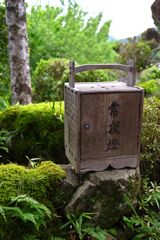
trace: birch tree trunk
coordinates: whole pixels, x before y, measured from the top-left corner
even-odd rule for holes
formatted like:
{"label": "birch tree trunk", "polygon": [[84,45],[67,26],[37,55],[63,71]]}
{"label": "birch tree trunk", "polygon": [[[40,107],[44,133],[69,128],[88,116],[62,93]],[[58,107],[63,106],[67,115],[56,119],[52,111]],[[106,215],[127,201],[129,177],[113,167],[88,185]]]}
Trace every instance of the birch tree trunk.
{"label": "birch tree trunk", "polygon": [[28,53],[27,29],[26,24],[26,17],[25,0],[5,0],[6,8],[6,20],[8,32],[9,44],[10,65],[11,77],[12,102],[12,105],[16,104],[19,100],[19,104],[25,105],[31,103],[32,103],[32,92],[30,76],[29,58]]}

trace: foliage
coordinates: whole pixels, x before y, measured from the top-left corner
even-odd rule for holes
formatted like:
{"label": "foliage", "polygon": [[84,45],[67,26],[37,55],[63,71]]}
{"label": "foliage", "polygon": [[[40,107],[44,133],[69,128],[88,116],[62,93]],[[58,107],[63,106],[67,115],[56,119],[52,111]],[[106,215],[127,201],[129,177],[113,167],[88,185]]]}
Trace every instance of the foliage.
{"label": "foliage", "polygon": [[65,59],[57,59],[51,58],[53,59],[45,60],[41,60],[37,65],[37,67],[33,74],[32,78],[32,82],[33,92],[34,93],[33,97],[33,101],[35,102],[39,102],[52,101],[52,99],[55,99],[58,95],[55,88],[56,88],[57,82],[60,81],[64,71],[69,68],[69,60]]}
{"label": "foliage", "polygon": [[151,181],[159,181],[160,163],[160,154],[159,156],[160,148],[160,99],[155,97],[153,97],[144,100],[143,120],[142,125],[141,141],[142,141],[140,159],[141,172],[144,179],[148,177]]}
{"label": "foliage", "polygon": [[158,45],[160,42],[160,35],[158,31],[154,28],[149,28],[144,32],[142,34],[142,38],[144,41],[153,40],[154,38],[154,44],[153,48],[159,47],[158,46]]}
{"label": "foliage", "polygon": [[159,80],[153,79],[150,80],[145,82],[140,83],[136,83],[136,86],[142,87],[145,91],[145,95],[148,93],[152,95],[158,94],[159,90],[158,92],[158,88],[160,85],[160,80],[158,79]]}
{"label": "foliage", "polygon": [[36,239],[38,238],[34,235],[29,235],[25,236],[22,236],[24,240],[38,240],[40,239]]}
{"label": "foliage", "polygon": [[88,215],[91,215],[91,213],[83,213],[78,217],[78,212],[77,210],[75,214],[67,212],[66,216],[70,220],[59,229],[61,229],[65,227],[70,224],[73,225],[77,232],[80,240],[82,240],[86,234],[90,234],[91,236],[96,238],[98,240],[105,240],[108,235],[105,230],[103,230],[98,227],[95,228],[91,227],[90,227],[83,229],[83,224],[82,226],[83,220],[83,218],[91,219],[92,218]]}
{"label": "foliage", "polygon": [[[75,74],[75,82],[106,82],[108,78],[108,74],[106,73],[102,70],[90,70],[88,71],[82,72]],[[53,88],[53,91],[57,91],[57,93],[60,99],[63,100],[64,98],[64,84],[65,82],[69,82],[69,69],[66,69],[64,72],[63,76],[62,76],[61,80],[59,80]]]}
{"label": "foliage", "polygon": [[43,159],[39,158],[35,158],[29,159],[29,158],[27,155],[26,158],[27,158],[29,162],[28,167],[31,168],[29,167],[34,168],[35,168],[37,164],[41,162]]}
{"label": "foliage", "polygon": [[99,13],[95,18],[91,17],[88,20],[86,19],[87,13],[82,10],[75,1],[69,0],[67,10],[66,12],[66,6],[62,6],[61,8],[57,7],[46,6],[44,11],[41,6],[36,6],[32,7],[30,14],[27,14],[27,22],[29,43],[30,53],[30,63],[32,71],[36,68],[36,65],[41,59],[46,60],[52,58],[65,58],[76,61],[80,64],[89,63],[107,63],[112,62],[115,55],[116,55],[112,48],[112,43],[107,41],[108,37],[109,29],[111,21],[107,21],[99,28],[102,17],[102,13]]}
{"label": "foliage", "polygon": [[12,139],[12,147],[9,152],[12,160],[10,161],[14,161],[25,164],[29,164],[25,156],[26,155],[30,158],[39,158],[44,157],[48,159],[54,158],[55,161],[61,161],[64,157],[64,125],[63,121],[64,117],[64,103],[58,102],[54,102],[35,104],[31,104],[24,106],[20,106],[20,105],[8,107],[4,111],[0,112],[0,127],[7,131],[11,131],[15,132],[15,136]]}
{"label": "foliage", "polygon": [[7,87],[7,90],[10,86],[10,76],[9,59],[8,42],[8,33],[6,25],[5,8],[4,4],[0,2],[0,60],[1,58],[0,65],[0,84],[2,84]]}
{"label": "foliage", "polygon": [[0,111],[4,110],[8,105],[9,107],[9,101],[8,101],[10,97],[9,89],[10,87],[10,76],[9,61],[8,42],[8,34],[6,24],[5,11],[5,7],[3,3],[0,3],[0,60],[1,58],[0,65]]}
{"label": "foliage", "polygon": [[[134,213],[134,215],[129,219],[126,217],[122,218],[130,228],[134,231],[138,233],[133,239],[133,240],[144,239],[154,240],[152,239],[159,240],[160,238],[160,224],[159,209],[160,191],[160,187],[158,187],[152,183],[151,182],[152,188],[147,188],[147,191],[143,196],[139,204],[139,208],[140,212],[138,214],[136,211],[130,201],[128,197],[125,195],[124,196],[126,200],[132,209]],[[152,210],[155,208],[157,210]]]}
{"label": "foliage", "polygon": [[11,93],[4,85],[0,83],[0,111],[4,110],[6,107],[10,106],[11,98]]}
{"label": "foliage", "polygon": [[[64,84],[65,82],[69,82],[69,60],[65,59],[52,59],[54,58],[47,60],[41,60],[33,74],[32,83],[33,88],[34,90],[34,94],[33,98],[35,102],[50,101],[54,98],[60,99],[63,100],[64,98]],[[91,70],[86,72],[78,73],[75,76],[75,81],[78,82],[102,82],[107,81],[108,77],[107,73],[101,70]]]}
{"label": "foliage", "polygon": [[[60,218],[57,218],[57,215],[50,199],[54,196],[53,185],[58,183],[60,180],[66,176],[66,173],[59,167],[51,161],[47,161],[40,164],[33,169],[25,168],[24,166],[20,166],[16,164],[12,164],[0,165],[0,196],[1,214],[6,215],[7,223],[0,217],[0,238],[5,240],[12,239],[21,240],[23,235],[31,239],[33,239],[26,234],[34,235],[41,239],[50,239],[49,237],[53,236],[55,237],[58,235],[62,237],[67,233],[59,233],[58,230],[61,224]],[[12,197],[12,201],[16,201],[15,207],[8,205]],[[51,219],[47,218],[44,219],[44,215],[52,217]],[[28,198],[27,196],[31,196],[33,198]],[[33,229],[33,225],[37,227]],[[42,203],[40,205],[37,201]],[[46,230],[45,227],[45,221],[46,223]],[[49,214],[51,210],[52,214]],[[39,229],[39,232],[35,229]],[[13,214],[12,217],[9,215]],[[24,203],[27,201],[29,203]],[[16,217],[13,219],[14,215]],[[45,204],[47,208],[44,206]]]}
{"label": "foliage", "polygon": [[8,100],[9,99],[4,98],[0,96],[0,111],[2,111],[6,108],[10,106],[10,104]]}
{"label": "foliage", "polygon": [[146,69],[143,71],[142,72],[140,76],[140,82],[146,82],[152,79],[160,79],[160,73],[159,68],[155,65],[153,65],[153,66],[147,69]]}
{"label": "foliage", "polygon": [[123,64],[127,64],[128,60],[132,60],[136,61],[136,68],[137,72],[139,72],[145,69],[150,67],[155,63],[159,61],[159,56],[156,56],[156,55],[159,50],[157,47],[157,49],[153,48],[155,47],[155,42],[153,38],[153,40],[145,41],[141,38],[137,39],[136,37],[132,38],[128,38],[128,42],[124,43],[116,43],[115,46],[115,50],[120,54],[115,58],[116,62]]}
{"label": "foliage", "polygon": [[51,211],[43,204],[41,204],[32,198],[24,194],[25,195],[20,195],[16,197],[11,197],[11,201],[9,204],[9,205],[13,205],[13,203],[16,203],[16,206],[0,206],[0,212],[2,215],[5,221],[7,222],[7,216],[11,214],[12,218],[19,218],[23,220],[24,222],[31,221],[37,230],[39,231],[39,228],[41,224],[46,227],[45,216],[45,215],[49,217],[51,220]]}
{"label": "foliage", "polygon": [[10,134],[6,131],[1,130],[0,133],[0,150],[4,150],[4,151],[8,152],[8,144],[10,140]]}
{"label": "foliage", "polygon": [[143,71],[140,77],[140,81],[136,82],[136,85],[140,87],[144,88],[146,96],[149,94],[152,95],[157,95],[159,94],[160,82],[160,73],[158,67],[155,66],[155,65],[150,68]]}

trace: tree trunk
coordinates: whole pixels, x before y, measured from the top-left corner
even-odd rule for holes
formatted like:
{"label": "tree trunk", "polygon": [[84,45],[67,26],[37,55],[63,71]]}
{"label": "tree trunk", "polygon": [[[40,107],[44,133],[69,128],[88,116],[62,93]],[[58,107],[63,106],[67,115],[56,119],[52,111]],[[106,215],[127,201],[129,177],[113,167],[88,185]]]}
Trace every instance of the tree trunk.
{"label": "tree trunk", "polygon": [[12,106],[18,102],[23,105],[27,104],[32,103],[32,92],[30,76],[29,58],[28,53],[27,29],[26,24],[26,17],[25,0],[5,0],[6,8],[6,21],[8,30],[9,44],[10,65],[11,77],[12,102]]}

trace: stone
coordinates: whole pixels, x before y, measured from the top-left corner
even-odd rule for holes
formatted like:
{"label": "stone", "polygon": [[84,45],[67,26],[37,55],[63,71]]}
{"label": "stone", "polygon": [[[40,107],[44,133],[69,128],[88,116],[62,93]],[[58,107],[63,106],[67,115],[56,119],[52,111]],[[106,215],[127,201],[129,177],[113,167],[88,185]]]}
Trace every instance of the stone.
{"label": "stone", "polygon": [[90,199],[94,194],[96,187],[96,185],[91,182],[87,180],[85,181],[84,181],[83,185],[79,187],[72,197],[68,204],[67,205],[65,209],[65,210],[71,212],[75,212],[78,208],[79,214],[85,212],[89,207],[90,203]]}
{"label": "stone", "polygon": [[136,207],[137,201],[136,197],[138,190],[140,187],[140,177],[139,168],[135,169],[127,169],[115,170],[100,172],[93,173],[89,174],[89,180],[94,183],[98,187],[93,198],[93,202],[88,210],[95,213],[92,218],[94,222],[99,222],[100,226],[109,228],[115,224],[119,220],[121,216],[132,212],[132,210],[124,198],[124,193],[128,196],[134,207]]}
{"label": "stone", "polygon": [[68,165],[62,164],[64,165],[60,164],[62,165],[57,165],[59,166],[64,170],[66,171],[67,177],[64,179],[59,183],[53,186],[54,191],[54,195],[53,200],[54,207],[60,210],[60,212],[63,211],[63,210],[68,202],[69,202],[73,194],[76,190],[78,183],[79,185],[79,180],[78,175],[74,170],[72,166],[73,165]]}
{"label": "stone", "polygon": [[[65,194],[65,190],[66,184],[63,188],[64,197],[66,204],[65,211],[68,211],[74,213],[78,210],[79,214],[84,213],[93,213],[92,218],[93,224],[98,225],[102,228],[109,228],[116,224],[123,215],[126,214],[132,213],[132,210],[124,198],[124,193],[128,196],[134,207],[136,207],[137,201],[137,194],[140,187],[140,176],[139,167],[136,169],[125,169],[115,170],[115,169],[98,172],[87,173],[80,175],[73,173],[68,177],[68,174],[71,170],[68,171],[66,179],[70,179],[70,183],[72,183],[70,187],[71,193],[67,187]],[[73,188],[72,185],[75,180],[72,180],[72,176],[74,179],[76,176],[76,188]],[[64,183],[59,187],[59,192],[61,192],[61,189]],[[64,169],[64,165],[62,168]]]}

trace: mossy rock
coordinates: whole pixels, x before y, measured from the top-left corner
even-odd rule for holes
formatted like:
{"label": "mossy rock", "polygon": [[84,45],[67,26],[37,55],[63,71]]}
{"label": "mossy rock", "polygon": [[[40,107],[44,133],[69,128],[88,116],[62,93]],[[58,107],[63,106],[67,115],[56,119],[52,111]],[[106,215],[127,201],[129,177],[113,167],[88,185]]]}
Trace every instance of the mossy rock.
{"label": "mossy rock", "polygon": [[56,237],[64,237],[65,232],[60,232],[59,229],[62,225],[62,223],[60,219],[57,215],[53,205],[50,199],[54,197],[53,186],[61,181],[62,178],[65,178],[66,174],[65,171],[51,161],[47,161],[45,162],[41,162],[41,164],[32,169],[25,168],[24,166],[19,166],[16,164],[12,164],[0,165],[0,181],[1,185],[0,190],[0,205],[5,206],[9,204],[12,196],[16,196],[21,194],[25,194],[31,197],[36,200],[40,203],[45,204],[49,208],[52,213],[52,219],[46,218],[46,228],[41,225],[39,232],[34,228],[32,223],[25,223],[20,219],[11,218],[11,217],[7,218],[7,223],[0,217],[0,239],[7,240],[21,240],[23,235],[29,234],[36,235],[38,239],[42,239],[50,240],[51,236]]}
{"label": "mossy rock", "polygon": [[5,165],[1,164],[0,167],[0,181],[1,185],[0,190],[0,205],[4,205],[9,203],[11,196],[16,196],[20,194],[26,194],[33,197],[38,201],[44,202],[47,198],[47,191],[52,191],[52,186],[57,183],[63,178],[67,175],[66,174],[64,170],[63,170],[57,165],[51,161],[47,161],[45,162],[41,162],[41,164],[37,166],[33,169],[26,168],[26,167],[11,163]]}
{"label": "mossy rock", "polygon": [[26,155],[30,158],[37,157],[48,159],[55,161],[55,163],[68,163],[67,159],[64,152],[64,102],[59,102],[51,103],[49,102],[47,103],[31,104],[23,106],[19,105],[6,108],[4,111],[0,112],[0,128],[11,132],[12,136],[11,146],[9,150],[10,155],[9,156],[10,161],[19,163],[20,164],[27,164],[28,162]]}

